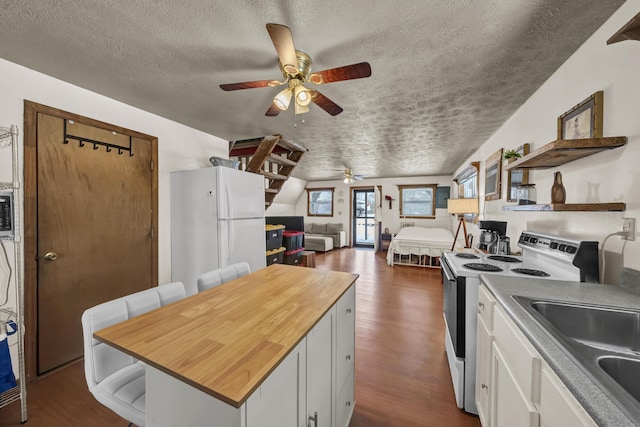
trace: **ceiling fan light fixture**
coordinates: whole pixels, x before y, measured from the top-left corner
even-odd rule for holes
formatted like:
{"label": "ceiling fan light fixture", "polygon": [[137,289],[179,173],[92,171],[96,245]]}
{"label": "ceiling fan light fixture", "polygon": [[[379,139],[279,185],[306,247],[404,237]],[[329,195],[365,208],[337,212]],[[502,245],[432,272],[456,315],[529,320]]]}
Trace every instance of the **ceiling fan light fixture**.
{"label": "ceiling fan light fixture", "polygon": [[304,106],[308,106],[311,101],[312,96],[310,92],[307,88],[300,84],[301,85],[296,85],[294,89],[295,93],[295,100],[297,105]]}
{"label": "ceiling fan light fixture", "polygon": [[280,92],[274,97],[273,102],[280,110],[287,110],[291,100],[291,94],[292,96],[291,90],[290,88],[286,88]]}
{"label": "ceiling fan light fixture", "polygon": [[299,105],[296,101],[295,106],[295,114],[301,114],[309,112],[310,110],[308,106],[303,106]]}

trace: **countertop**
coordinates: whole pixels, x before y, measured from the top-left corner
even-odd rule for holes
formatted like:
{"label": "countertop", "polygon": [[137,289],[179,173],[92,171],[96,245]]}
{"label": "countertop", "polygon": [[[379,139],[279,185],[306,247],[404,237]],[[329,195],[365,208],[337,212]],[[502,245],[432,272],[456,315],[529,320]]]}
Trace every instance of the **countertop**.
{"label": "countertop", "polygon": [[514,279],[513,277],[481,274],[481,279],[512,319],[529,339],[547,363],[599,426],[621,427],[638,425],[629,418],[609,397],[606,390],[603,390],[562,349],[558,343],[511,297],[515,295],[549,300],[566,301],[640,310],[640,295],[616,286],[608,285],[523,278]]}
{"label": "countertop", "polygon": [[134,357],[235,407],[239,407],[287,355],[308,333],[322,317],[354,283],[359,275],[348,273],[276,264],[166,306],[96,332],[94,337],[111,345]]}

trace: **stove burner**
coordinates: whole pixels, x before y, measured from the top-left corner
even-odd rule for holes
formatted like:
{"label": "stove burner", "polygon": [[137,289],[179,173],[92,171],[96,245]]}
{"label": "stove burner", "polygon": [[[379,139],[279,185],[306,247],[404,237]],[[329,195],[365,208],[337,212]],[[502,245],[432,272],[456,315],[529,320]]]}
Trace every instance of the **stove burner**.
{"label": "stove burner", "polygon": [[498,255],[492,255],[487,257],[488,259],[496,261],[512,263],[518,263],[523,262],[519,259],[514,257]]}
{"label": "stove burner", "polygon": [[455,256],[460,258],[471,259],[478,259],[479,257],[479,256],[469,253],[456,253]]}
{"label": "stove burner", "polygon": [[511,271],[522,274],[540,277],[548,277],[551,275],[541,270],[528,269],[524,268],[516,268],[511,270]]}
{"label": "stove burner", "polygon": [[481,263],[467,263],[463,265],[463,266],[470,269],[491,272],[495,272],[504,271],[499,267],[495,266],[491,264]]}

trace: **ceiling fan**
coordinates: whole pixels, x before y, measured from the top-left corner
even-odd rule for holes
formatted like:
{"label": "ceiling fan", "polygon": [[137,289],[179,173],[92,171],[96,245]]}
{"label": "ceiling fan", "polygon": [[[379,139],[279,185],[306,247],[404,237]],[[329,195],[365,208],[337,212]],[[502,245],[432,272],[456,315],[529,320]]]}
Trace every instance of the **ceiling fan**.
{"label": "ceiling fan", "polygon": [[359,175],[354,175],[352,169],[345,169],[344,172],[344,177],[343,182],[346,184],[351,184],[355,182],[356,181],[363,180],[365,176]]}
{"label": "ceiling fan", "polygon": [[317,85],[372,76],[370,63],[364,62],[311,73],[312,60],[309,55],[295,49],[290,29],[286,26],[269,22],[266,27],[278,55],[280,68],[285,81],[265,80],[225,84],[221,84],[220,88],[226,91],[265,87],[288,86],[275,96],[271,105],[266,112],[265,116],[276,116],[282,111],[287,110],[293,96],[296,115],[308,112],[310,102],[314,103],[333,116],[341,113],[343,109],[334,102],[315,89],[308,89],[303,83],[312,83]]}

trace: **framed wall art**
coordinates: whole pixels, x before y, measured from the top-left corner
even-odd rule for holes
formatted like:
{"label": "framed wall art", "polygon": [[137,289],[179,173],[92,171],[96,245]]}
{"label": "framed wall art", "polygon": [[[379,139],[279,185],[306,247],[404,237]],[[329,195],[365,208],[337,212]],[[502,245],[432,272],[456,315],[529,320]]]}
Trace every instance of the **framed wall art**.
{"label": "framed wall art", "polygon": [[558,117],[558,139],[573,140],[571,139],[601,138],[603,135],[603,91],[598,91],[565,113]]}
{"label": "framed wall art", "polygon": [[[507,189],[506,200],[509,202],[513,202],[517,201],[517,187],[521,184],[529,184],[528,180],[529,176],[528,169],[513,169],[507,172]],[[517,153],[522,157],[529,153],[529,144],[526,143],[514,150]],[[511,158],[514,160],[508,159],[509,163],[518,159],[516,158]]]}
{"label": "framed wall art", "polygon": [[503,150],[499,149],[485,161],[485,200],[488,201],[500,199],[501,195],[500,193],[501,189],[501,174],[502,154]]}

